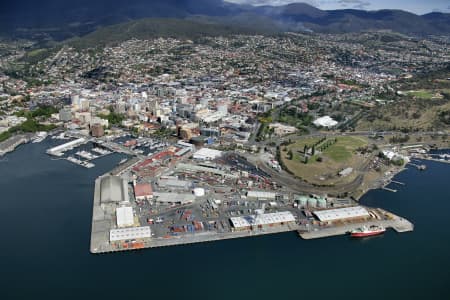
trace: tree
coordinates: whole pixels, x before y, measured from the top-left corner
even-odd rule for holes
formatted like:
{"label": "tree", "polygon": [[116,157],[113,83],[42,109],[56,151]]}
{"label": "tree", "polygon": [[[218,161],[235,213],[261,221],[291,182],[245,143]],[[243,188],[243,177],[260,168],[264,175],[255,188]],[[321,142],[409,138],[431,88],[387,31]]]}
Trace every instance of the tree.
{"label": "tree", "polygon": [[290,160],[294,159],[293,158],[293,153],[291,149],[290,149],[287,154],[288,154],[289,161]]}

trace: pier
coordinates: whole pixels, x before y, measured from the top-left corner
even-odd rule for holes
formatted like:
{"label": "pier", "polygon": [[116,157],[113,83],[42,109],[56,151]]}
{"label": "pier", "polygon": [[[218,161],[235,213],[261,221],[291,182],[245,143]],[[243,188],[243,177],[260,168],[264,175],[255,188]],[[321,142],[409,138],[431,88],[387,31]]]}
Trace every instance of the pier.
{"label": "pier", "polygon": [[396,193],[398,191],[396,189],[392,189],[385,186],[386,187],[382,187],[382,189],[390,192]]}
{"label": "pier", "polygon": [[65,153],[64,152],[75,148],[81,145],[85,144],[89,142],[90,141],[84,138],[79,138],[77,139],[58,146],[51,148],[47,150],[47,154],[57,156],[61,156]]}
{"label": "pier", "polygon": [[392,180],[391,180],[391,183],[393,183],[404,186],[406,184],[398,181]]}
{"label": "pier", "polygon": [[410,162],[408,164],[413,166],[417,168],[417,169],[421,171],[426,170],[426,165],[422,164],[420,165]]}
{"label": "pier", "polygon": [[385,228],[391,228],[400,233],[413,231],[414,227],[412,223],[405,219],[391,214],[394,218],[390,220],[373,220],[357,223],[348,224],[340,226],[328,227],[306,232],[299,232],[300,237],[304,239],[314,239],[335,236],[348,234],[351,231],[355,229],[364,225],[368,226],[373,225],[379,225]]}

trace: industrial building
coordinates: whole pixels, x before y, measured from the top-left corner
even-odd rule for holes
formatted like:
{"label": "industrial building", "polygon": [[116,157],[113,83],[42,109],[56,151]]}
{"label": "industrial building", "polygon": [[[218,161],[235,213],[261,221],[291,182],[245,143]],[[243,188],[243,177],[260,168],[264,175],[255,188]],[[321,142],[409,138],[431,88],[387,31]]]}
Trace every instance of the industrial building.
{"label": "industrial building", "polygon": [[150,200],[152,197],[153,199],[153,191],[152,187],[150,183],[138,183],[134,185],[134,192],[136,200]]}
{"label": "industrial building", "polygon": [[161,176],[160,180],[158,182],[158,186],[161,187],[165,187],[179,189],[189,189],[192,184],[190,181],[182,180],[178,179],[177,177],[171,176]]}
{"label": "industrial building", "polygon": [[129,202],[128,186],[127,181],[121,178],[122,177],[108,175],[102,178],[100,184],[100,200],[101,204],[107,204],[125,202]]}
{"label": "industrial building", "polygon": [[261,228],[275,226],[291,224],[295,223],[295,218],[293,214],[288,211],[280,212],[273,213],[252,215],[239,217],[233,217],[229,219],[235,231],[249,230],[255,227]]}
{"label": "industrial building", "polygon": [[186,204],[191,203],[195,201],[195,196],[191,193],[180,193],[160,192],[154,192],[154,199],[156,202],[170,204]]}
{"label": "industrial building", "polygon": [[111,229],[110,232],[110,239],[109,237],[110,242],[121,241],[135,239],[142,239],[151,238],[151,231],[149,226],[145,226],[141,227],[124,228],[120,229]]}
{"label": "industrial building", "polygon": [[194,159],[203,160],[213,160],[222,156],[222,152],[218,150],[206,148],[203,148],[194,153],[193,157]]}
{"label": "industrial building", "polygon": [[120,207],[116,208],[116,216],[117,226],[120,228],[125,227],[129,227],[134,225],[134,220],[133,211],[132,207],[128,206],[123,206],[125,207]]}
{"label": "industrial building", "polygon": [[247,193],[247,197],[250,198],[260,200],[275,200],[277,194],[273,192],[257,191],[248,191]]}
{"label": "industrial building", "polygon": [[315,211],[313,212],[319,220],[325,222],[329,222],[341,220],[347,220],[367,218],[371,216],[365,207],[359,206],[354,206],[352,207],[346,207],[335,209]]}

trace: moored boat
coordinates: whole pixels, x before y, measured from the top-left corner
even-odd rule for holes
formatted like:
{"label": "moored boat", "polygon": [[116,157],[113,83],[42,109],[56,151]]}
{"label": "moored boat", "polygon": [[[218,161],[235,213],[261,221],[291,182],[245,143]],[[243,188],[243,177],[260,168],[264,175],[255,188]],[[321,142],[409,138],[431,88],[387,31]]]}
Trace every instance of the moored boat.
{"label": "moored boat", "polygon": [[386,230],[383,226],[375,225],[371,225],[370,227],[366,226],[363,226],[355,229],[350,232],[351,237],[365,237],[377,235],[384,233]]}

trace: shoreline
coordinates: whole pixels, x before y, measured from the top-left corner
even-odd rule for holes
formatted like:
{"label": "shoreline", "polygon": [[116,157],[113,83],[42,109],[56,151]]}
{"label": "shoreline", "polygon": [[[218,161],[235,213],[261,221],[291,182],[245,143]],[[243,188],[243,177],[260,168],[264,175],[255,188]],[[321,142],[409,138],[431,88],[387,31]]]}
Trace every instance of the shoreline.
{"label": "shoreline", "polygon": [[[382,188],[380,187],[373,187],[364,191],[358,199],[357,205],[365,208],[369,211],[377,211],[376,218],[372,216],[358,220],[352,220],[333,222],[318,226],[313,223],[306,225],[298,219],[293,223],[288,223],[272,227],[267,227],[242,231],[231,230],[224,232],[214,230],[154,237],[145,238],[133,240],[111,242],[109,234],[110,230],[115,228],[114,221],[114,217],[108,216],[101,211],[100,196],[100,177],[110,174],[120,166],[117,166],[110,171],[98,177],[95,181],[95,186],[92,212],[93,216],[92,220],[90,250],[92,254],[108,253],[115,252],[183,245],[249,237],[296,231],[301,238],[306,240],[336,236],[341,235],[346,235],[349,231],[362,226],[369,226],[375,224],[394,229],[397,233],[414,231],[414,225],[406,219],[380,208],[367,207],[359,204],[360,198],[372,189]],[[389,182],[398,174],[408,168],[402,167],[393,172],[383,180],[383,183]],[[147,226],[147,224],[141,225],[139,226]]]}
{"label": "shoreline", "polygon": [[0,142],[0,157],[2,157],[9,153],[13,152],[21,145],[29,143],[31,141],[32,135],[30,134],[22,134],[18,135],[15,135],[6,140],[2,142]]}

